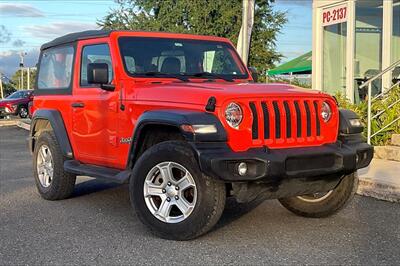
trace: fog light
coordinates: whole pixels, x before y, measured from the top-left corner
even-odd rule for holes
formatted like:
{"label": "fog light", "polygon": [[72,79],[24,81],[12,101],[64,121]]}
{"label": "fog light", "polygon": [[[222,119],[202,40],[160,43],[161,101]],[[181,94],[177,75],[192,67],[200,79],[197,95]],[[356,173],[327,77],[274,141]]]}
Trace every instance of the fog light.
{"label": "fog light", "polygon": [[352,127],[361,127],[362,125],[361,121],[359,120],[361,119],[349,119],[349,122]]}
{"label": "fog light", "polygon": [[240,164],[239,162],[238,168],[239,169],[237,169],[240,176],[244,176],[247,172],[248,168],[247,169],[247,164],[245,162],[241,162]]}

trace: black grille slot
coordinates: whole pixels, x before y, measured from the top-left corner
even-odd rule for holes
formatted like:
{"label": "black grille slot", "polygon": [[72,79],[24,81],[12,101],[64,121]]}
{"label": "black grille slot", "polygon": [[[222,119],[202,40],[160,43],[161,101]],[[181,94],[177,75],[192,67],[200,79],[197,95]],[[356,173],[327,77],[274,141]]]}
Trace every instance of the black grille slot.
{"label": "black grille slot", "polygon": [[275,120],[276,138],[281,138],[281,128],[280,111],[278,105],[279,104],[275,101],[274,100],[273,104],[275,115]]}
{"label": "black grille slot", "polygon": [[316,132],[317,136],[320,136],[321,134],[320,122],[319,117],[318,106],[318,102],[316,101],[314,101],[315,116],[316,122]]}
{"label": "black grille slot", "polygon": [[305,101],[304,104],[306,112],[306,120],[307,136],[310,137],[311,135],[311,115],[310,108],[308,102]]}
{"label": "black grille slot", "polygon": [[249,105],[253,116],[252,131],[252,139],[258,139],[258,120],[257,109],[254,103],[255,102],[250,102]]}
{"label": "black grille slot", "polygon": [[294,104],[296,112],[297,129],[297,137],[300,138],[302,134],[302,121],[300,109],[299,105],[297,101],[295,101]]}
{"label": "black grille slot", "polygon": [[264,102],[261,103],[262,107],[263,114],[264,120],[264,139],[270,139],[270,126],[269,115],[269,111],[266,103]]}
{"label": "black grille slot", "polygon": [[289,105],[287,101],[284,101],[284,105],[286,116],[286,136],[287,138],[291,138],[291,126],[292,128],[291,121],[291,115]]}

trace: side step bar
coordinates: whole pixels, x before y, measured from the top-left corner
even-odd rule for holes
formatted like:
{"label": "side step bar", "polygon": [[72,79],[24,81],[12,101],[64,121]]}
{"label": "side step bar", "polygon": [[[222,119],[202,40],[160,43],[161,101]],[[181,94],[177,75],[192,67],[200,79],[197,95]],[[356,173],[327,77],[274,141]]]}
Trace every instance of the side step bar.
{"label": "side step bar", "polygon": [[64,170],[70,173],[98,178],[104,179],[110,181],[116,182],[121,184],[129,182],[131,171],[127,170],[122,171],[118,169],[110,168],[99,166],[87,164],[82,164],[78,161],[74,160],[68,160],[64,162]]}

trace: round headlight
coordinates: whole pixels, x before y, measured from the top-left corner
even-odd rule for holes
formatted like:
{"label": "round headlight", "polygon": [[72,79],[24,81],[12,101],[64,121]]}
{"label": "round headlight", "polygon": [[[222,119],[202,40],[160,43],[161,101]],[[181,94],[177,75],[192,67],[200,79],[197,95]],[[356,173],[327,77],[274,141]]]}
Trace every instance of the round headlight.
{"label": "round headlight", "polygon": [[233,128],[237,128],[240,124],[242,122],[243,114],[241,107],[237,104],[233,102],[226,107],[225,114],[225,118],[227,123]]}
{"label": "round headlight", "polygon": [[332,115],[331,107],[330,106],[327,102],[323,102],[322,105],[320,115],[322,119],[324,122],[328,122],[330,119]]}

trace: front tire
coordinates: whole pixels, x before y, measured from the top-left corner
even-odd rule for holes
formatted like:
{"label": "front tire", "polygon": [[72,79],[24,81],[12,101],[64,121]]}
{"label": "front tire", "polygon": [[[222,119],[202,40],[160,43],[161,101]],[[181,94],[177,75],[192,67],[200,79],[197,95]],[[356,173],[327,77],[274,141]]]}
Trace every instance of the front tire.
{"label": "front tire", "polygon": [[18,114],[20,118],[27,118],[29,113],[28,114],[28,110],[25,106],[21,106],[19,109]]}
{"label": "front tire", "polygon": [[33,157],[33,167],[36,184],[39,194],[44,198],[48,200],[58,200],[68,198],[72,193],[74,189],[76,179],[76,175],[64,171],[64,163],[65,159],[59,146],[53,131],[42,131],[35,145]]}
{"label": "front tire", "polygon": [[224,209],[226,193],[224,184],[216,181],[209,177],[202,174],[196,161],[192,149],[184,141],[166,141],[158,144],[146,150],[136,163],[130,180],[129,191],[132,204],[139,219],[154,233],[162,238],[176,240],[187,240],[195,238],[207,232],[217,223]]}
{"label": "front tire", "polygon": [[332,215],[343,209],[346,205],[354,196],[358,186],[358,177],[356,172],[351,174],[344,176],[340,183],[332,190],[328,192],[294,197],[284,198],[279,199],[280,203],[288,210],[300,216],[315,218],[327,217]]}

